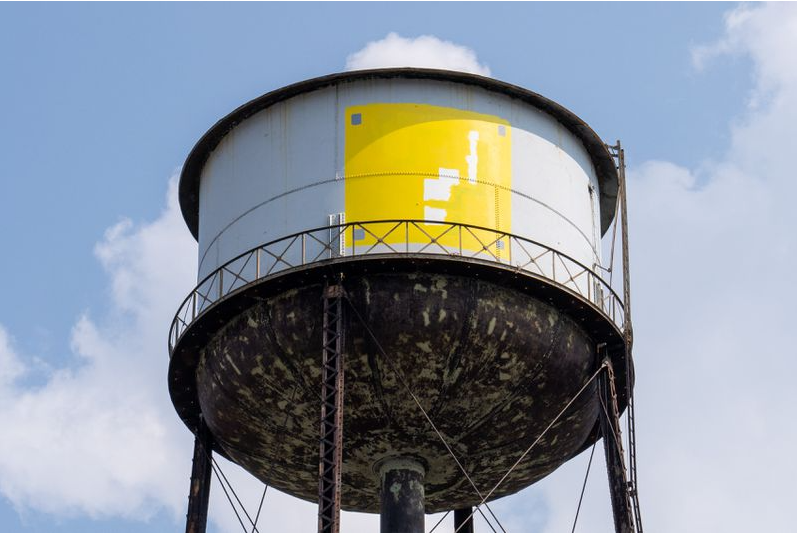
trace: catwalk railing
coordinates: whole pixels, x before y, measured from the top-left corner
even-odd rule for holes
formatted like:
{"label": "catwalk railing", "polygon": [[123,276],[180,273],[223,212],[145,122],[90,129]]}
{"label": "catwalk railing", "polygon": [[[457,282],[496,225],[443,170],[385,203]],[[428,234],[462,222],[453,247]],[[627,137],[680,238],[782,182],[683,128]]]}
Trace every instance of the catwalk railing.
{"label": "catwalk railing", "polygon": [[567,255],[537,241],[493,229],[465,224],[416,220],[382,220],[377,221],[345,223],[317,228],[286,236],[258,246],[235,257],[205,277],[183,301],[174,318],[169,335],[170,354],[188,326],[217,302],[237,290],[280,273],[315,263],[338,261],[347,258],[367,255],[444,256],[497,263],[542,278],[576,294],[588,302],[622,330],[624,318],[623,302],[609,284],[591,269]]}

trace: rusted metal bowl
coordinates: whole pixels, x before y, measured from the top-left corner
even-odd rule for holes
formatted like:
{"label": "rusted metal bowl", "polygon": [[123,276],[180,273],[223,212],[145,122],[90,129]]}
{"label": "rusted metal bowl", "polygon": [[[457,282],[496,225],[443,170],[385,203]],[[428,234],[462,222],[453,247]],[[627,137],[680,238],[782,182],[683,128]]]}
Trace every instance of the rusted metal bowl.
{"label": "rusted metal bowl", "polygon": [[[379,478],[373,467],[383,459],[398,456],[416,457],[426,466],[426,512],[434,512],[478,504],[481,499],[447,450],[443,438],[484,496],[490,491],[596,370],[596,343],[608,343],[616,353],[622,342],[617,328],[592,307],[558,287],[516,272],[464,261],[411,259],[382,261],[372,258],[311,268],[249,287],[224,300],[192,326],[175,349],[170,372],[173,399],[182,417],[190,427],[200,411],[214,435],[217,449],[265,482],[296,497],[317,500],[321,374],[322,292],[325,278],[343,271],[346,295],[344,440],[342,509],[373,512],[379,511]],[[600,404],[593,382],[492,495],[492,499],[516,492],[539,480],[594,441]],[[195,390],[181,389],[190,373],[195,373]],[[438,435],[411,396],[415,395],[441,435]]]}

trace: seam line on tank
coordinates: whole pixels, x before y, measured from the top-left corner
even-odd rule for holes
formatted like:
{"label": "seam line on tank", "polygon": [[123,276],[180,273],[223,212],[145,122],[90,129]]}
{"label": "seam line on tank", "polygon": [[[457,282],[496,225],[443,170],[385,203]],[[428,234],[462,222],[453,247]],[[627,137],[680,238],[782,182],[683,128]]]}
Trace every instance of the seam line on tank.
{"label": "seam line on tank", "polygon": [[[199,271],[200,271],[209,251],[222,234],[237,222],[262,206],[294,193],[315,187],[348,179],[357,179],[393,175],[402,175],[411,176],[444,178],[461,180],[461,177],[429,173],[399,171],[395,172],[389,172],[367,173],[336,177],[315,182],[278,194],[259,203],[243,212],[222,228],[210,242],[199,260]],[[574,223],[560,212],[546,203],[518,190],[478,178],[475,182],[479,184],[489,186],[506,191],[532,201],[551,211],[571,225],[583,238],[589,246],[597,263],[598,255],[596,246],[591,243],[588,236]]]}

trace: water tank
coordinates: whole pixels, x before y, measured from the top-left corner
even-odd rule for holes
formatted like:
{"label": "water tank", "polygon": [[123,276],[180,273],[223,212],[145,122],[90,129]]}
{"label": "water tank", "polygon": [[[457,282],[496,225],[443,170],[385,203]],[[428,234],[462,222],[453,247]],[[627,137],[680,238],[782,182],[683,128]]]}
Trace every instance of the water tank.
{"label": "water tank", "polygon": [[[180,181],[180,202],[185,221],[199,244],[198,284],[178,310],[170,335],[169,387],[175,407],[186,424],[195,430],[201,417],[214,436],[215,449],[277,489],[314,502],[318,497],[322,314],[322,293],[331,279],[341,280],[351,309],[344,326],[345,380],[341,506],[352,511],[379,511],[380,469],[385,461],[410,457],[422,468],[426,513],[465,507],[481,501],[451,454],[455,454],[478,487],[491,488],[594,372],[599,346],[623,368],[622,303],[600,276],[601,237],[613,220],[619,182],[614,162],[600,138],[575,114],[534,92],[488,78],[462,73],[420,69],[385,69],[337,74],[298,83],[257,97],[223,118],[202,137],[187,159]],[[593,383],[546,435],[529,458],[516,467],[491,497],[512,494],[545,476],[597,439],[599,400]],[[627,376],[619,370],[620,391]]]}

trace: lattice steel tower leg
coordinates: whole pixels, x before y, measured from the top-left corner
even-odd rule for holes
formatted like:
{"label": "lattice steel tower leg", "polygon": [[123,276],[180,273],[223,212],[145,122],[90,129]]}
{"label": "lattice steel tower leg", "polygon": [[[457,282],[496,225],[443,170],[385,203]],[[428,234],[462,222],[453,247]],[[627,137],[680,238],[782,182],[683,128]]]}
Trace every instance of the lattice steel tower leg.
{"label": "lattice steel tower leg", "polygon": [[343,289],[339,279],[336,284],[328,285],[324,288],[323,303],[322,391],[319,474],[319,492],[318,529],[319,533],[339,533],[340,525],[340,506],[342,455],[343,402],[344,384],[343,355]]}
{"label": "lattice steel tower leg", "polygon": [[202,419],[200,419],[195,439],[193,462],[190,485],[189,499],[186,523],[186,533],[205,533],[207,522],[212,465],[212,434]]}
{"label": "lattice steel tower leg", "polygon": [[601,430],[603,437],[612,509],[614,517],[615,529],[617,533],[635,533],[632,511],[632,506],[625,464],[620,427],[620,418],[615,385],[614,372],[611,362],[607,357],[604,361],[607,365],[605,371],[600,373],[598,380],[598,386],[601,404],[600,419]]}

